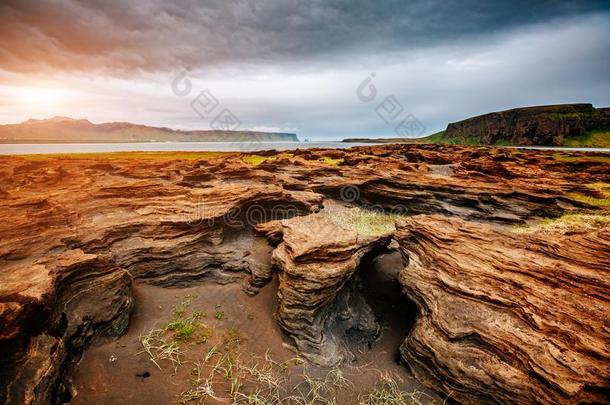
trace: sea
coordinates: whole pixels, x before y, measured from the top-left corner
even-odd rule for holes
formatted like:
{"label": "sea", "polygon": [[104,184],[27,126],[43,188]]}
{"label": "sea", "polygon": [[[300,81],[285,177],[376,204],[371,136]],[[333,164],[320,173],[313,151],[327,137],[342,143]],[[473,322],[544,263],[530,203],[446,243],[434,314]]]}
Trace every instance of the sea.
{"label": "sea", "polygon": [[[0,144],[0,155],[47,154],[111,152],[154,151],[166,152],[171,151],[182,151],[186,152],[201,151],[236,152],[252,152],[266,150],[288,150],[314,148],[348,148],[356,146],[379,145],[367,143],[349,143],[333,141],[319,142],[150,142],[128,143],[63,143],[41,144]],[[549,150],[584,151],[610,153],[610,148],[578,148],[556,147],[537,147],[516,147],[524,149]]]}

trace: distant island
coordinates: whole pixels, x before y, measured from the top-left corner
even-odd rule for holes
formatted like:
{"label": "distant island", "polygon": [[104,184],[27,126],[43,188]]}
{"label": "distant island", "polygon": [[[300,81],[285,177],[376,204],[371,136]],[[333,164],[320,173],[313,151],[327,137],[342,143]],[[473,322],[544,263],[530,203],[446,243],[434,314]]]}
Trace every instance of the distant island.
{"label": "distant island", "polygon": [[122,122],[95,124],[85,119],[76,119],[65,117],[55,117],[50,119],[38,120],[31,119],[19,124],[0,125],[0,144],[25,143],[121,143],[144,142],[272,142],[276,141],[293,142],[299,141],[295,133],[278,133],[251,131],[198,130],[188,131],[176,130],[164,127],[155,127]]}
{"label": "distant island", "polygon": [[610,147],[610,108],[596,108],[589,104],[566,104],[518,108],[485,114],[449,124],[445,130],[422,138],[346,138],[342,142],[381,143],[412,143],[459,144],[463,145],[534,146],[598,147]]}

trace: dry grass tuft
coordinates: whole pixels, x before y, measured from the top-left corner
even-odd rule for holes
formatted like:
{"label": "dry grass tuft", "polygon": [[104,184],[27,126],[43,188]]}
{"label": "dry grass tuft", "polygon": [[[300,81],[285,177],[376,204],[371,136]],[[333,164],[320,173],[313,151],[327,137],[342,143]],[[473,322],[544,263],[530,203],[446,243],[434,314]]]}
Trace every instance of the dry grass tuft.
{"label": "dry grass tuft", "polygon": [[145,334],[140,336],[140,343],[142,344],[143,350],[137,353],[138,354],[147,353],[151,361],[161,370],[162,368],[159,362],[163,360],[168,360],[173,364],[175,371],[181,364],[181,358],[182,352],[179,343],[167,336],[164,329],[154,329]]}
{"label": "dry grass tuft", "polygon": [[358,401],[358,405],[418,405],[431,402],[432,398],[424,392],[418,390],[410,392],[404,391],[400,389],[399,382],[402,380],[398,377],[388,373],[382,373],[378,382],[373,390],[359,396]]}
{"label": "dry grass tuft", "polygon": [[330,207],[322,211],[328,218],[338,226],[345,229],[353,230],[363,235],[372,236],[380,236],[390,234],[395,231],[395,221],[401,217],[401,215],[395,214],[391,214],[363,209],[358,207],[346,208],[340,208]]}
{"label": "dry grass tuft", "polygon": [[595,229],[605,226],[610,224],[610,213],[569,213],[557,218],[551,218],[545,219],[535,224],[525,226],[521,226],[512,228],[512,232],[529,234],[534,233],[553,233],[564,234]]}

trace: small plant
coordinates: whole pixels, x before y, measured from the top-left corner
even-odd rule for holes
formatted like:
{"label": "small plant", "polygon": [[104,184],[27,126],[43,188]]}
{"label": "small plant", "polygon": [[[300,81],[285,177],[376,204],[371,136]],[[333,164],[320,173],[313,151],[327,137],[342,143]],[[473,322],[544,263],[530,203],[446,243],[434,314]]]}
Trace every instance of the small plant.
{"label": "small plant", "polygon": [[222,320],[224,316],[224,312],[219,310],[216,310],[214,317],[218,320]]}
{"label": "small plant", "polygon": [[174,310],[174,316],[181,318],[185,315],[186,311],[186,310],[190,304],[191,300],[190,295],[186,295],[185,297],[186,299],[176,306]]}
{"label": "small plant", "polygon": [[223,344],[226,349],[230,349],[238,346],[242,344],[245,340],[245,338],[239,330],[235,328],[230,328],[223,334],[222,339]]}
{"label": "small plant", "polygon": [[164,330],[173,333],[172,337],[175,340],[183,343],[188,342],[194,339],[198,344],[205,343],[212,334],[212,329],[208,327],[204,324],[197,321],[198,320],[194,317],[187,319],[180,319],[170,322],[164,326]]}
{"label": "small plant", "polygon": [[220,353],[218,349],[217,345],[215,345],[208,351],[204,357],[203,362],[206,363],[215,355],[219,353]]}
{"label": "small plant", "polygon": [[164,330],[174,332],[174,339],[178,340],[183,342],[191,340],[196,330],[198,325],[191,320],[177,320],[167,324],[164,328]]}

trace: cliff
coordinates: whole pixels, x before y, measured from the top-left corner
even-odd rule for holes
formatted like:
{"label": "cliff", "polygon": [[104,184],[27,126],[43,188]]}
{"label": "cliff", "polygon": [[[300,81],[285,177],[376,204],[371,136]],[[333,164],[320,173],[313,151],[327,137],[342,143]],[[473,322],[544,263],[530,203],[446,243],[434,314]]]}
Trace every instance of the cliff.
{"label": "cliff", "polygon": [[570,138],[580,137],[591,131],[610,128],[610,109],[606,108],[596,109],[590,104],[567,104],[563,105],[540,106],[519,108],[498,112],[494,112],[448,124],[443,136],[443,140],[462,140],[466,143],[478,143],[488,145],[498,144],[563,146]]}
{"label": "cliff", "polygon": [[525,107],[490,113],[470,118],[457,122],[448,124],[446,130],[422,138],[347,138],[342,142],[371,143],[459,144],[471,145],[528,146],[603,147],[610,147],[610,108],[595,108],[590,104],[566,104],[562,105],[554,105]]}

